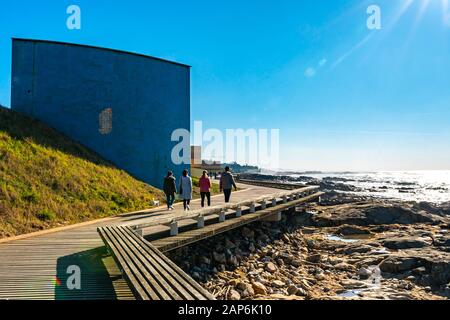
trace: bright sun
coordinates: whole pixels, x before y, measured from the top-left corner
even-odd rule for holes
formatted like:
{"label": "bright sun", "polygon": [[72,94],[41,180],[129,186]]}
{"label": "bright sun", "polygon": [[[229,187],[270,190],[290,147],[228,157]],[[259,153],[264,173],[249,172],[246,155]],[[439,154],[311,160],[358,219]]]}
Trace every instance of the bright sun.
{"label": "bright sun", "polygon": [[[435,4],[439,4],[439,0],[404,0],[391,22],[391,25],[395,25],[395,24],[414,3],[420,2],[418,5],[419,9],[416,20],[416,24],[420,22],[430,5]],[[450,27],[450,12],[449,10],[450,0],[440,0],[441,4],[443,24]]]}

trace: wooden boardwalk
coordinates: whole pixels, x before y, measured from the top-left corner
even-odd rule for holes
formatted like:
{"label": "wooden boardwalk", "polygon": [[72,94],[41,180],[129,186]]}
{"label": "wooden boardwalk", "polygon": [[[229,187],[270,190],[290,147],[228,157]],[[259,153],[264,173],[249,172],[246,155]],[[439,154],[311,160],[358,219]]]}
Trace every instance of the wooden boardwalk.
{"label": "wooden boardwalk", "polygon": [[[168,211],[162,208],[147,211],[137,214],[121,216],[86,225],[74,226],[73,228],[23,239],[0,243],[0,299],[54,299],[58,300],[75,299],[134,299],[133,295],[120,273],[113,259],[107,255],[104,245],[97,232],[97,227],[115,225],[129,225],[159,221],[184,215],[181,204],[177,204],[174,211]],[[281,190],[258,186],[244,186],[239,186],[246,189],[232,194],[232,202],[239,202],[277,193]],[[81,270],[81,290],[67,290],[66,282],[70,274],[67,273],[68,267],[74,265],[79,266]],[[223,204],[223,197],[219,195],[212,198],[214,206]],[[199,200],[194,200],[191,205],[192,210],[201,208]],[[158,232],[157,228],[153,228],[150,232]]]}

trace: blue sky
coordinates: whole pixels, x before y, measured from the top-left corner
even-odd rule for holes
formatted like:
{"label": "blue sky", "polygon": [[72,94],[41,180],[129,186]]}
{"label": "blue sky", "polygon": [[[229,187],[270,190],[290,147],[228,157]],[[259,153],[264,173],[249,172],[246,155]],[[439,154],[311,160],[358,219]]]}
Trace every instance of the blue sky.
{"label": "blue sky", "polygon": [[[34,1],[2,1],[0,13],[0,103],[9,105],[10,91],[11,37],[46,39],[107,47],[157,56],[192,65],[192,120],[202,120],[205,128],[280,128],[281,168],[301,170],[411,170],[450,169],[450,6],[447,0],[362,0],[222,1],[193,0],[187,1],[114,1],[110,0],[82,1]],[[80,5],[82,13],[82,30],[67,30],[66,25],[66,8],[72,4]],[[373,31],[368,30],[366,9],[372,3],[381,7],[382,29]]]}

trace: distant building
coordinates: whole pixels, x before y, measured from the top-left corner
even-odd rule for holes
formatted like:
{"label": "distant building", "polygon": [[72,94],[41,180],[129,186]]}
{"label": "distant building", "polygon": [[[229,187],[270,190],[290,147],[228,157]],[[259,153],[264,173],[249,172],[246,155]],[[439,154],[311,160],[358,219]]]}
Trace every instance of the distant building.
{"label": "distant building", "polygon": [[200,177],[203,173],[204,169],[208,171],[210,176],[214,176],[215,174],[219,174],[223,172],[224,168],[220,161],[210,161],[202,160],[201,147],[199,146],[191,146],[191,175],[194,177]]}
{"label": "distant building", "polygon": [[157,187],[161,187],[163,177],[168,169],[178,173],[190,165],[174,165],[171,160],[171,151],[176,142],[171,142],[171,134],[176,129],[190,129],[190,67],[186,65],[138,54],[89,46],[47,41],[20,39],[13,39],[13,46],[11,108],[40,120],[91,149],[137,178]]}

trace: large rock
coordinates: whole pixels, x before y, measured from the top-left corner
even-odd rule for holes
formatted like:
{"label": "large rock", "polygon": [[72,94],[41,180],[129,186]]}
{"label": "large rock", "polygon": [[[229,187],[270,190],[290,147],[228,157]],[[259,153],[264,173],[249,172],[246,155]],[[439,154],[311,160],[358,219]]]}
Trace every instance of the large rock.
{"label": "large rock", "polygon": [[362,227],[356,226],[346,225],[344,225],[339,228],[338,229],[336,233],[337,233],[344,236],[359,235],[369,235],[372,233],[367,229]]}
{"label": "large rock", "polygon": [[446,247],[450,247],[450,236],[446,235],[448,236],[445,236],[438,238],[435,239],[434,244],[435,246]]}
{"label": "large rock", "polygon": [[358,274],[360,278],[364,280],[369,278],[371,277],[373,273],[372,270],[371,270],[367,268],[363,267],[359,269]]}
{"label": "large rock", "polygon": [[272,285],[277,288],[281,288],[285,287],[285,283],[283,281],[279,280],[274,280],[273,282],[272,280]]}
{"label": "large rock", "polygon": [[237,291],[232,289],[232,290],[229,291],[228,295],[228,299],[231,300],[239,300],[241,299],[241,295]]}
{"label": "large rock", "polygon": [[316,253],[316,254],[309,255],[307,259],[308,262],[314,263],[318,263],[320,262],[322,257],[321,254]]}
{"label": "large rock", "polygon": [[431,267],[430,275],[433,283],[439,285],[450,284],[450,261],[442,261],[434,263],[433,263]]}
{"label": "large rock", "polygon": [[342,252],[346,254],[346,255],[350,255],[356,253],[366,253],[371,251],[374,249],[373,247],[366,244],[360,244],[358,243],[354,245],[350,245],[341,249],[336,250],[336,252]]}
{"label": "large rock", "polygon": [[302,296],[306,296],[307,294],[305,290],[296,286],[297,285],[290,285],[287,290],[287,291],[289,295]]}
{"label": "large rock", "polygon": [[396,257],[391,257],[386,259],[381,263],[379,267],[382,272],[391,273],[400,273],[405,271],[414,269],[421,266],[423,264],[417,258],[411,257],[402,257],[398,256]]}
{"label": "large rock", "polygon": [[405,237],[401,237],[397,238],[391,238],[383,241],[383,245],[388,248],[391,249],[402,249],[417,248],[421,248],[429,246],[430,244],[429,242],[421,238]]}
{"label": "large rock", "polygon": [[425,247],[427,248],[413,249],[407,249],[400,251],[397,255],[391,256],[382,262],[379,267],[384,272],[394,274],[399,274],[411,271],[410,273],[420,277],[422,283],[428,283],[439,286],[448,284],[450,280],[450,253],[443,252],[435,250],[433,247]]}
{"label": "large rock", "polygon": [[267,289],[262,283],[258,282],[254,282],[252,285],[252,287],[254,291],[255,294],[260,295],[266,295],[267,293]]}
{"label": "large rock", "polygon": [[438,224],[443,222],[443,218],[439,216],[431,214],[423,210],[404,204],[389,204],[388,203],[374,203],[358,205],[342,205],[334,207],[321,214],[314,217],[315,225],[323,227],[328,227],[344,225],[355,225],[359,226],[376,225],[401,224],[408,224],[425,223]]}
{"label": "large rock", "polygon": [[267,262],[265,266],[265,270],[268,272],[273,273],[277,271],[277,268],[275,264],[271,262]]}
{"label": "large rock", "polygon": [[222,264],[226,262],[226,259],[225,254],[221,253],[218,253],[214,251],[213,253],[213,257],[215,261],[216,262]]}
{"label": "large rock", "polygon": [[243,236],[247,238],[254,238],[255,234],[254,231],[246,227],[243,227],[241,231],[242,235]]}

